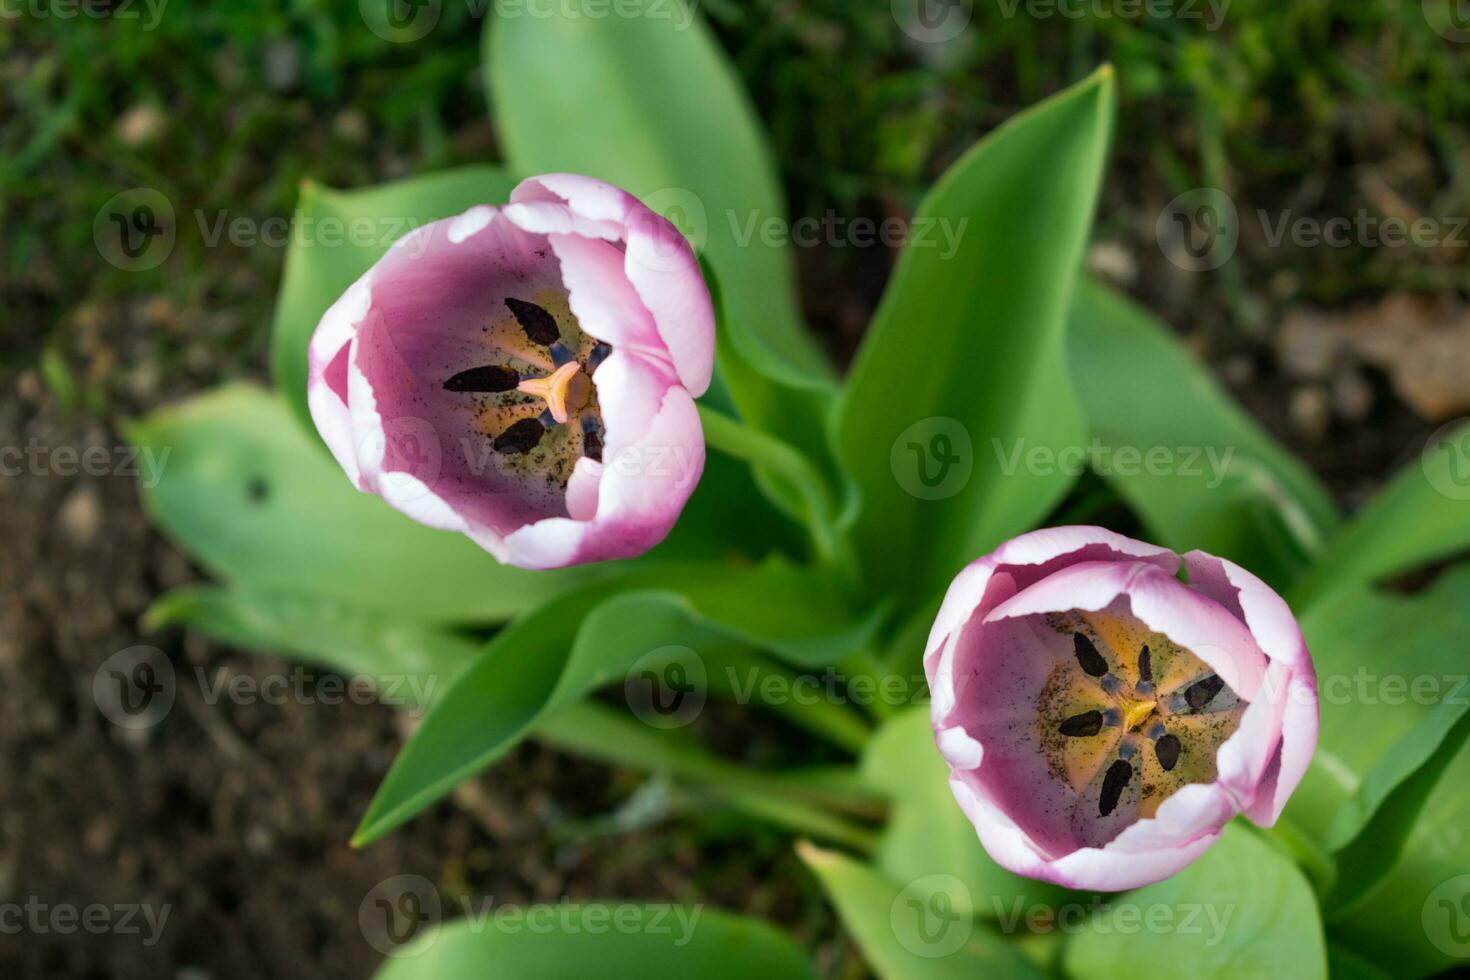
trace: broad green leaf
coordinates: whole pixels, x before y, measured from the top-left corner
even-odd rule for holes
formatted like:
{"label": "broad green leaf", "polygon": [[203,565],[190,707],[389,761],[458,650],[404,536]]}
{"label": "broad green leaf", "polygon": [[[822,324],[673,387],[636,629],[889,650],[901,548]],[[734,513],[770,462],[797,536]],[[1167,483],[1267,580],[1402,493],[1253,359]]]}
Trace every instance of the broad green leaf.
{"label": "broad green leaf", "polygon": [[683,980],[695,976],[717,980],[815,980],[803,951],[790,938],[767,923],[699,906],[642,905],[593,903],[502,908],[485,919],[463,919],[432,928],[396,952],[376,974],[377,980],[558,980],[592,976],[614,980]]}
{"label": "broad green leaf", "polygon": [[1140,976],[1194,980],[1234,980],[1241,977],[1327,978],[1327,959],[1323,928],[1312,889],[1298,868],[1253,831],[1231,823],[1218,843],[1196,862],[1167,880],[1106,900],[1070,940],[1063,956],[1067,975],[1082,980],[1133,980]]}
{"label": "broad green leaf", "polygon": [[1073,301],[1069,339],[1072,373],[1092,437],[1085,457],[1092,467],[1137,513],[1156,542],[1179,551],[1199,549],[1236,561],[1281,589],[1301,575],[1341,521],[1329,494],[1308,470],[1256,424],[1224,391],[1163,324],[1132,302],[1100,284],[1083,281]]}
{"label": "broad green leaf", "polygon": [[315,431],[306,405],[307,343],[324,313],[397,239],[417,227],[458,214],[477,204],[505,202],[517,180],[493,167],[473,166],[412,178],[357,191],[335,191],[308,181],[302,185],[274,318],[272,367],[275,384],[283,391],[296,417],[311,433]]}
{"label": "broad green leaf", "polygon": [[221,642],[237,646],[289,655],[353,676],[368,678],[384,702],[406,707],[423,707],[478,655],[481,644],[443,629],[394,619],[305,594],[259,592],[210,586],[190,586],[170,591],[154,602],[145,616],[145,626],[151,630],[174,626],[190,626]]}
{"label": "broad green leaf", "polygon": [[1412,826],[1382,827],[1385,836],[1405,836],[1395,849],[1399,858],[1392,870],[1345,912],[1329,912],[1329,929],[1334,941],[1362,954],[1394,977],[1421,978],[1461,965],[1470,957],[1470,803],[1470,745],[1462,745],[1441,771],[1419,771],[1400,792],[1426,796],[1415,808]]}
{"label": "broad green leaf", "polygon": [[916,211],[915,227],[949,227],[959,237],[955,251],[921,244],[917,235],[904,250],[857,358],[840,406],[837,452],[861,490],[862,504],[854,535],[869,586],[922,599],[937,589],[968,561],[1034,524],[1066,493],[1074,478],[1054,467],[1045,471],[1028,463],[1028,452],[1057,451],[1083,442],[1083,427],[1067,367],[1065,324],[1101,181],[1113,113],[1113,74],[1106,67],[1086,81],[1023,113],[982,140],[947,171]]}
{"label": "broad green leaf", "polygon": [[[1360,825],[1350,825],[1359,832],[1337,854],[1338,873],[1335,884],[1325,903],[1332,919],[1348,916],[1365,901],[1369,900],[1405,857],[1408,845],[1432,796],[1470,735],[1470,719],[1462,717],[1437,741],[1422,739],[1425,760],[1415,759],[1403,766],[1403,771],[1390,771],[1384,782],[1392,781],[1392,786],[1380,793],[1380,806]],[[1396,751],[1383,758],[1378,768],[1385,769],[1404,753]],[[1344,822],[1339,819],[1334,831]]]}
{"label": "broad green leaf", "polygon": [[608,684],[624,682],[637,665],[659,672],[671,658],[687,658],[689,694],[697,700],[719,683],[729,644],[752,646],[795,660],[827,663],[865,644],[872,628],[843,613],[821,581],[777,562],[751,568],[704,565],[670,566],[633,571],[614,582],[596,582],[565,595],[502,630],[440,698],[405,747],[365,814],[356,839],[365,843],[391,830],[507,751],[545,717]]}
{"label": "broad green leaf", "polygon": [[[892,718],[875,734],[863,758],[864,779],[892,800],[892,809],[874,858],[878,868],[896,882],[933,882],[969,914],[983,918],[1014,922],[1037,904],[1057,905],[1066,890],[1017,876],[997,865],[983,849],[976,832],[955,801],[948,784],[948,768],[935,745],[927,706],[918,706]],[[956,878],[962,887],[953,886]]]}
{"label": "broad green leaf", "polygon": [[236,383],[160,410],[128,427],[128,438],[165,460],[156,486],[140,481],[144,504],[153,518],[184,551],[229,584],[267,592],[305,594],[417,622],[487,622],[503,620],[538,605],[593,573],[581,570],[530,572],[502,565],[462,535],[418,525],[376,497],[356,491],[334,461],[295,423],[282,399],[254,386]]}
{"label": "broad green leaf", "polygon": [[1312,764],[1288,806],[1286,817],[1332,849],[1341,848],[1358,835],[1395,788],[1432,757],[1470,704],[1470,686],[1463,682],[1470,669],[1470,653],[1446,638],[1470,633],[1470,569],[1460,568],[1447,573],[1419,595],[1384,594],[1362,586],[1339,590],[1313,606],[1300,620],[1318,673],[1321,732]]}
{"label": "broad green leaf", "polygon": [[952,876],[946,886],[932,877],[909,882],[896,881],[877,869],[844,855],[803,843],[796,850],[818,879],[846,929],[881,980],[969,980],[978,976],[998,980],[1037,980],[1045,975],[1013,946],[974,920],[959,902],[960,890]]}
{"label": "broad green leaf", "polygon": [[[747,424],[779,434],[829,466],[825,422],[835,388],[830,364],[802,323],[798,310],[788,221],[776,169],[758,121],[734,71],[703,22],[682,0],[622,0],[618,16],[589,17],[559,9],[542,16],[487,16],[484,46],[490,102],[512,168],[525,175],[566,171],[598,177],[630,191],[678,225],[719,272],[724,310],[716,366],[717,384],[727,389]],[[782,487],[774,497],[790,508],[790,495]]]}
{"label": "broad green leaf", "polygon": [[1299,603],[1314,601],[1329,591],[1349,585],[1375,582],[1460,555],[1470,548],[1470,424],[1450,431],[1442,430],[1427,443],[1421,455],[1408,465],[1348,525],[1328,543],[1312,575],[1301,584],[1295,594]]}

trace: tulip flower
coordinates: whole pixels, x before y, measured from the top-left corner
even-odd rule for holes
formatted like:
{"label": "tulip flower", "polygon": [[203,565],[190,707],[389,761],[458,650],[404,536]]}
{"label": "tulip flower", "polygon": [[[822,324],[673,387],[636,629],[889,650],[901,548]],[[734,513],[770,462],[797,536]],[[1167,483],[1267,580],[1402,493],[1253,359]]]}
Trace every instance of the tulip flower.
{"label": "tulip flower", "polygon": [[502,206],[479,205],[456,217],[425,225],[401,239],[326,312],[310,341],[308,399],[315,425],[352,482],[426,525],[462,532],[504,562],[528,568],[548,568],[638,555],[660,542],[672,527],[703,471],[704,440],[694,401],[710,383],[715,339],[712,303],[693,251],[674,226],[616,187],[586,177],[560,174],[525,179]]}
{"label": "tulip flower", "polygon": [[1273,825],[1308,766],[1319,733],[1315,672],[1301,632],[1285,602],[1258,578],[1231,562],[1196,551],[1182,557],[1189,584],[1179,580],[1180,555],[1097,528],[1067,527],[1024,534],[966,568],[951,585],[932,630],[924,656],[938,748],[950,767],[952,792],[992,858],[1016,873],[1078,889],[1118,891],[1159,881],[1193,862],[1217,840],[1227,822],[1240,813],[1261,826]]}

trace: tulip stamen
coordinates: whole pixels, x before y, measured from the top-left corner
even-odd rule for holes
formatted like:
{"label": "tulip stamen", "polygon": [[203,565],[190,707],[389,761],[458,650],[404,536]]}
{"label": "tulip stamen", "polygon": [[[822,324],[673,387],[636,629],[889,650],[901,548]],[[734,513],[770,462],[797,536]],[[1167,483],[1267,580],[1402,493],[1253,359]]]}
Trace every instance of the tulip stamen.
{"label": "tulip stamen", "polygon": [[561,331],[554,316],[543,307],[537,304],[514,298],[507,297],[504,301],[528,338],[533,342],[549,348],[560,341]]}
{"label": "tulip stamen", "polygon": [[1117,808],[1124,790],[1132,779],[1134,770],[1130,762],[1120,759],[1113,762],[1107,771],[1099,798],[1099,816],[1107,817]]}
{"label": "tulip stamen", "polygon": [[1100,733],[1104,724],[1104,717],[1102,711],[1093,710],[1067,718],[1060,724],[1059,730],[1062,735],[1070,737],[1091,737]]}
{"label": "tulip stamen", "polygon": [[546,431],[540,420],[536,418],[525,418],[516,422],[494,439],[493,446],[497,452],[509,454],[525,454],[537,447]]}
{"label": "tulip stamen", "polygon": [[1155,753],[1161,767],[1167,772],[1172,771],[1178,763],[1183,747],[1182,743],[1178,736],[1171,734],[1165,734],[1155,742]]}
{"label": "tulip stamen", "polygon": [[1213,674],[1196,682],[1185,690],[1183,696],[1188,707],[1197,711],[1206,707],[1224,687],[1224,681],[1217,675]]}
{"label": "tulip stamen", "polygon": [[515,370],[507,366],[492,364],[469,369],[455,374],[442,383],[446,391],[460,392],[493,393],[502,393],[515,389],[520,382],[520,376]]}

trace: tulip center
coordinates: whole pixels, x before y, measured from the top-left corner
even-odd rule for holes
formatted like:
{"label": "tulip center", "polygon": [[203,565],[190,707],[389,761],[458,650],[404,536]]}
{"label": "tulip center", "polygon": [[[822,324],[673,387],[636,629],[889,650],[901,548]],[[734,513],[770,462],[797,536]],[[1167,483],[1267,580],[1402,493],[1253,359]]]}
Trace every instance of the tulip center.
{"label": "tulip center", "polygon": [[1034,731],[1051,774],[1076,795],[1070,826],[1082,846],[1103,846],[1134,821],[1154,816],[1161,803],[1185,785],[1215,781],[1217,749],[1235,732],[1247,705],[1198,655],[1148,627],[1120,607],[1099,612],[1077,611],[1046,616],[1044,630],[1057,661],[1040,692]]}
{"label": "tulip center", "polygon": [[538,486],[565,487],[579,458],[602,461],[604,429],[593,376],[612,348],[582,331],[564,292],[542,290],[528,295],[504,297],[502,306],[488,312],[483,331],[483,351],[470,366],[444,379],[442,388],[464,398],[466,411],[472,414],[475,426],[489,441],[490,452],[484,457],[502,472],[532,481]]}

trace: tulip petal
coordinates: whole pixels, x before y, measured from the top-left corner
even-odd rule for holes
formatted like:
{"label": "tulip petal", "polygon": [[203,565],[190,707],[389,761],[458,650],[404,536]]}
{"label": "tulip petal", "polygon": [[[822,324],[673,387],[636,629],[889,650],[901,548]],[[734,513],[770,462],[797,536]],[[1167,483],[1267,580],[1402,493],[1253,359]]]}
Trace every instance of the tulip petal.
{"label": "tulip petal", "polygon": [[1268,686],[1270,698],[1281,701],[1281,741],[1247,813],[1252,822],[1272,827],[1307,770],[1318,739],[1320,718],[1315,668],[1302,633],[1285,601],[1258,577],[1230,561],[1197,550],[1184,555],[1191,586],[1213,599],[1245,623],[1272,662],[1273,672]]}
{"label": "tulip petal", "polygon": [[982,618],[1001,601],[1057,571],[1079,562],[1130,558],[1153,563],[1173,575],[1180,563],[1174,552],[1136,541],[1099,527],[1078,526],[1038,530],[1010,540],[993,553],[967,566],[951,584],[929,635],[924,661],[932,696],[936,724],[953,709],[952,664],[942,663],[946,641],[976,613]]}
{"label": "tulip petal", "polygon": [[549,174],[526,179],[511,194],[512,205],[561,202],[582,218],[599,223],[614,222],[621,226],[626,249],[624,272],[651,314],[682,383],[695,398],[705,393],[712,378],[715,324],[713,305],[693,248],[673,224],[644,205],[635,196],[602,181],[575,174]]}

